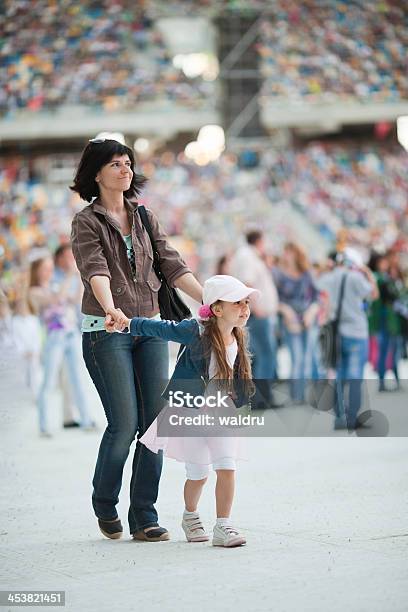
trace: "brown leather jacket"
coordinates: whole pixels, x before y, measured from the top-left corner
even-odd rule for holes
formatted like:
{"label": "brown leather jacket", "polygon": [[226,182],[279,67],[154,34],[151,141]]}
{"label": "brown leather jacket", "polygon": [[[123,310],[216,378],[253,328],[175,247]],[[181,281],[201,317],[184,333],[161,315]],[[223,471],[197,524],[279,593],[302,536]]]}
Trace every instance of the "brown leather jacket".
{"label": "brown leather jacket", "polygon": [[[128,317],[141,316],[151,317],[159,312],[158,293],[161,284],[153,269],[153,251],[149,237],[141,221],[137,203],[124,199],[132,221],[132,240],[135,256],[136,275],[134,276],[128,259],[126,247],[119,226],[97,199],[76,214],[72,222],[71,240],[73,252],[84,286],[84,293],[82,303],[82,313],[104,317],[104,311],[94,295],[89,281],[94,275],[109,276],[114,305],[121,308]],[[177,251],[168,244],[166,235],[153,212],[146,208],[160,257],[162,271],[171,287],[178,277],[190,271]]]}

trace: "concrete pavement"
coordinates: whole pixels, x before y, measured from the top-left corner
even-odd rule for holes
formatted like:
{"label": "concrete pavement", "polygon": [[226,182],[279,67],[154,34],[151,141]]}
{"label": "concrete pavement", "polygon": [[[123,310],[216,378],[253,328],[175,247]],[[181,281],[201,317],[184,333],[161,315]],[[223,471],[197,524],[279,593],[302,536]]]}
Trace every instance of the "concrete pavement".
{"label": "concrete pavement", "polygon": [[[249,440],[250,461],[239,464],[236,500],[233,511],[234,523],[247,535],[248,546],[230,550],[211,547],[209,543],[187,544],[180,526],[184,467],[175,461],[165,461],[158,506],[161,523],[171,531],[171,542],[143,543],[131,541],[126,530],[122,541],[105,540],[100,534],[90,505],[91,479],[101,433],[88,433],[76,430],[58,430],[51,440],[38,438],[35,409],[9,366],[1,372],[1,468],[0,589],[66,590],[66,610],[78,612],[108,612],[120,610],[220,610],[328,611],[399,611],[408,610],[408,438],[359,438],[355,436],[308,438],[253,438]],[[209,530],[214,522],[213,474],[202,499],[201,517]],[[118,512],[126,526],[130,461],[125,472]],[[102,408],[89,383],[88,393],[98,422],[103,426]]]}

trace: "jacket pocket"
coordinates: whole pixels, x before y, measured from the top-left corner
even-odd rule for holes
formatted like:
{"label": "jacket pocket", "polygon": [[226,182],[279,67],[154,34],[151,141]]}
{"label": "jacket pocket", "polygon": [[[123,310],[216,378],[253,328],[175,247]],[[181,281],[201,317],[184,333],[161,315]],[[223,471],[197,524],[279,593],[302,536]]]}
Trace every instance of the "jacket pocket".
{"label": "jacket pocket", "polygon": [[111,288],[112,296],[115,297],[120,297],[124,295],[127,289],[127,285],[126,281],[124,281],[116,282],[112,281],[110,286]]}
{"label": "jacket pocket", "polygon": [[151,290],[151,291],[156,292],[158,292],[161,286],[161,282],[158,278],[155,273],[152,273],[147,281],[147,284]]}

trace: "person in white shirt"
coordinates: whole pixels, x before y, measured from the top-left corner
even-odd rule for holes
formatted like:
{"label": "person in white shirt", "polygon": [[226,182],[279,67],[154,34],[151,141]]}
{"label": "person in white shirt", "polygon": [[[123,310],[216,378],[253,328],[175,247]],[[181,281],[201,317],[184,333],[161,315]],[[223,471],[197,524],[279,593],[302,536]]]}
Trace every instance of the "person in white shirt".
{"label": "person in white shirt", "polygon": [[271,382],[276,379],[277,363],[277,347],[275,331],[279,301],[277,291],[271,273],[264,260],[266,253],[264,236],[261,231],[254,230],[246,234],[246,244],[240,247],[232,257],[230,264],[231,273],[246,284],[257,289],[261,292],[261,297],[252,310],[248,323],[250,339],[250,351],[253,356],[253,371],[258,393],[253,403],[258,407],[262,396],[269,406],[276,406],[280,405],[275,402],[271,391]]}
{"label": "person in white shirt", "polygon": [[23,361],[24,375],[25,383],[32,393],[33,397],[36,397],[40,385],[42,372],[41,369],[41,359],[42,337],[41,326],[39,318],[35,315],[31,313],[26,299],[22,298],[16,302],[12,319],[12,331],[17,351]]}
{"label": "person in white shirt", "polygon": [[[69,276],[71,280],[68,289],[68,295],[70,299],[65,303],[66,316],[69,316],[74,328],[76,328],[76,342],[79,347],[81,341],[79,332],[82,318],[80,311],[80,307],[83,290],[79,273],[77,269],[70,244],[62,244],[56,250],[54,256],[54,266],[53,283],[58,286]],[[68,375],[65,362],[63,362],[59,374],[59,383],[62,393],[63,417],[63,428],[72,428],[80,426],[80,418],[77,417],[78,413],[78,409],[75,405],[74,396],[70,379]]]}

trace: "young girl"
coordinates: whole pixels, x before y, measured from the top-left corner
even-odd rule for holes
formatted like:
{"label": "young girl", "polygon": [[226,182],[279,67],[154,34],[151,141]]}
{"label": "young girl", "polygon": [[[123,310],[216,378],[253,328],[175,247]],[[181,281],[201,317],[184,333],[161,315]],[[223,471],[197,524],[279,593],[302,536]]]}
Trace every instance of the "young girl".
{"label": "young girl", "polygon": [[[259,292],[246,286],[235,278],[225,275],[215,275],[204,283],[203,295],[204,305],[199,310],[199,319],[184,320],[179,323],[137,317],[130,320],[123,315],[106,327],[110,331],[120,331],[127,327],[133,336],[154,336],[178,342],[185,346],[180,352],[172,378],[163,395],[167,400],[172,395],[171,390],[179,390],[185,385],[196,396],[206,396],[209,380],[219,380],[218,388],[225,389],[227,385],[232,389],[236,408],[248,403],[253,391],[250,360],[247,350],[244,328],[250,315],[249,296],[258,297]],[[185,462],[187,479],[184,488],[185,509],[182,521],[182,527],[189,542],[200,542],[209,540],[196,509],[212,462],[217,475],[217,481],[215,490],[217,519],[214,527],[212,544],[216,546],[233,547],[245,544],[246,540],[231,523],[230,515],[234,494],[236,460],[243,457],[240,438],[234,437],[167,437],[157,435],[163,411],[139,440],[154,452],[163,451],[165,455]],[[187,407],[183,414],[189,414]],[[191,416],[197,413],[191,411]]]}

